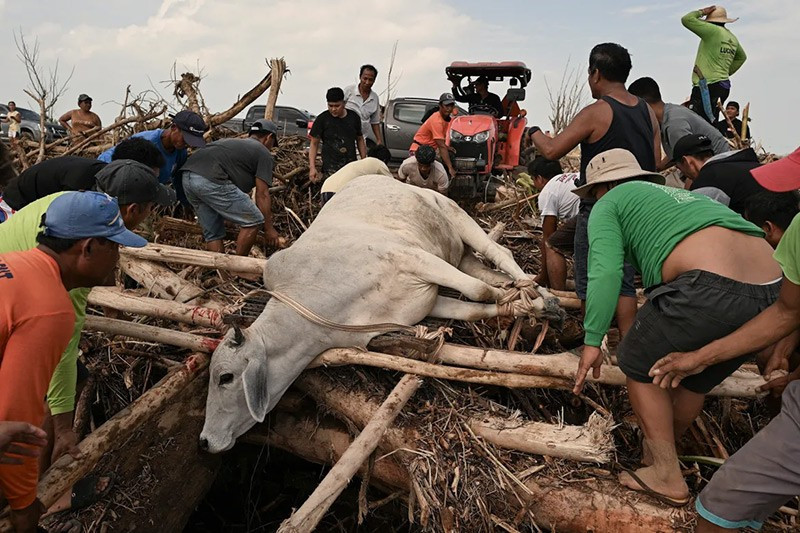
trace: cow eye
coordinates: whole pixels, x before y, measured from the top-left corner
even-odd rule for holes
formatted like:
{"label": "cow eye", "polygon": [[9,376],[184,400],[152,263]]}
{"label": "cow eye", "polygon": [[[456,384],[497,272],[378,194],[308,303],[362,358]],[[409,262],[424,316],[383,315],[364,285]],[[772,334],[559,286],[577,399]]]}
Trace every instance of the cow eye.
{"label": "cow eye", "polygon": [[231,373],[225,373],[220,376],[219,380],[219,384],[220,386],[231,383],[233,380],[233,374]]}

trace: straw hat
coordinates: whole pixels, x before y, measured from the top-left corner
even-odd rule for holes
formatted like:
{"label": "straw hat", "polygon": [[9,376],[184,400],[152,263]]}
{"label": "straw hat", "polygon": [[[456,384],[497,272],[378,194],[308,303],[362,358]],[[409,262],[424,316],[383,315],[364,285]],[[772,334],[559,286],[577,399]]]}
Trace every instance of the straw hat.
{"label": "straw hat", "polygon": [[643,170],[632,153],[627,150],[617,148],[600,153],[590,161],[586,169],[586,184],[573,190],[575,194],[582,198],[590,197],[590,191],[595,185],[623,180],[631,178],[637,178],[643,181],[647,181],[661,185],[665,184],[665,178],[660,174]]}
{"label": "straw hat", "polygon": [[724,23],[731,23],[736,22],[739,18],[732,19],[728,18],[727,12],[725,8],[718,5],[710,14],[706,16],[705,21],[709,22]]}

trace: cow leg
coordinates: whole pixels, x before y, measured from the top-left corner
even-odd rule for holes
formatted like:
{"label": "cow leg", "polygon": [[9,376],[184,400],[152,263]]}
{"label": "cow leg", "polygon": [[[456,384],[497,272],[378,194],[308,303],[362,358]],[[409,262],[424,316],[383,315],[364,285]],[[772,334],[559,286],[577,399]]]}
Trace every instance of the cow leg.
{"label": "cow leg", "polygon": [[502,272],[489,268],[477,258],[470,248],[466,248],[464,256],[459,264],[458,269],[467,274],[483,281],[493,286],[501,286],[512,280],[510,276]]}
{"label": "cow leg", "polygon": [[487,304],[463,301],[448,297],[438,296],[434,306],[428,315],[429,317],[470,321],[475,321],[492,318],[498,316],[498,306],[495,304]]}
{"label": "cow leg", "polygon": [[408,259],[415,262],[415,272],[420,278],[429,283],[451,288],[460,292],[469,299],[476,301],[495,301],[501,299],[504,295],[504,291],[476,278],[466,274],[442,259],[432,254],[420,250]]}
{"label": "cow leg", "polygon": [[451,220],[455,225],[463,242],[468,246],[485,257],[500,269],[508,274],[515,280],[531,279],[526,275],[514,259],[512,253],[506,248],[491,240],[481,227],[464,211],[453,202],[449,204]]}

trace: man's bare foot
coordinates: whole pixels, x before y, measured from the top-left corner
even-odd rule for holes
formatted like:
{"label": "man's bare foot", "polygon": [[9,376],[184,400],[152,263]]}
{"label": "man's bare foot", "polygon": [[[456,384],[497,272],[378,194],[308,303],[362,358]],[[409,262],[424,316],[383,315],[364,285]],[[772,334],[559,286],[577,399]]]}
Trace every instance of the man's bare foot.
{"label": "man's bare foot", "polygon": [[667,476],[660,475],[653,466],[637,469],[634,473],[647,486],[645,487],[634,479],[628,472],[623,472],[619,474],[619,483],[633,490],[647,493],[653,491],[678,503],[688,499],[689,495],[688,486],[684,480],[679,469]]}
{"label": "man's bare foot", "polygon": [[642,439],[642,455],[641,464],[645,467],[649,467],[653,465],[654,461],[652,453],[645,439]]}

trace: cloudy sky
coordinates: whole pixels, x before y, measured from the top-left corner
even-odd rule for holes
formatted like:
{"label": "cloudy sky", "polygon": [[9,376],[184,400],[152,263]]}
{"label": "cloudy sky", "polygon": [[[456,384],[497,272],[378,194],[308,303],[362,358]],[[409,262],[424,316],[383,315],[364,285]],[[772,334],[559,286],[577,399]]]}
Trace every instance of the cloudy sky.
{"label": "cloudy sky", "polygon": [[[59,59],[62,72],[75,71],[64,99],[55,106],[58,114],[71,108],[82,91],[94,97],[95,109],[107,124],[117,115],[128,83],[135,93],[155,88],[168,100],[172,92],[168,85],[174,63],[179,72],[203,70],[202,92],[211,111],[224,110],[266,74],[265,58],[284,56],[291,73],[283,84],[279,104],[298,106],[317,113],[324,109],[326,88],[356,82],[359,64],[373,62],[380,71],[376,87],[385,90],[392,45],[398,42],[395,64],[396,96],[435,96],[448,89],[443,68],[453,60],[484,61],[523,60],[534,72],[525,103],[531,123],[547,126],[549,109],[545,79],[556,86],[568,61],[579,70],[583,81],[589,49],[598,42],[618,42],[630,50],[634,66],[630,80],[649,75],[660,83],[665,100],[680,103],[690,92],[690,76],[698,39],[680,25],[680,16],[702,6],[692,2],[560,1],[474,1],[410,0],[398,1],[252,0],[75,0],[0,0],[0,40],[6,51],[0,58],[3,100],[14,99],[24,107],[31,103],[22,91],[28,81],[14,51],[13,32],[22,30],[29,39],[39,37],[41,65],[49,68]],[[726,5],[730,15],[742,19],[730,26],[747,51],[748,61],[734,77],[731,98],[751,104],[751,125],[757,139],[773,152],[786,153],[800,145],[797,105],[794,101],[800,73],[796,52],[800,47],[800,3],[795,0],[761,0],[749,3],[737,0]]]}

